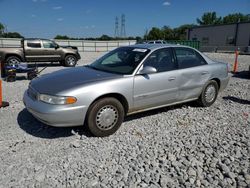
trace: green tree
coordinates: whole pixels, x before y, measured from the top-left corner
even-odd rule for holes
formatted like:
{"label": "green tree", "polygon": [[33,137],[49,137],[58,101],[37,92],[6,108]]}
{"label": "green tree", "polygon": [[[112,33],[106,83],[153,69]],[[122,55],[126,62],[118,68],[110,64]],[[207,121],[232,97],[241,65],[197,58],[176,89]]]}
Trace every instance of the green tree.
{"label": "green tree", "polygon": [[105,41],[112,40],[113,38],[107,35],[103,35],[98,39],[101,40]]}
{"label": "green tree", "polygon": [[57,36],[53,39],[56,39],[67,40],[71,38],[66,35],[55,35]]}
{"label": "green tree", "polygon": [[135,39],[137,42],[138,43],[142,43],[143,41],[142,37],[138,36],[136,36]]}
{"label": "green tree", "polygon": [[0,35],[1,37],[4,32],[5,27],[4,26],[1,22],[0,25]]}
{"label": "green tree", "polygon": [[183,25],[182,25],[178,27],[173,30],[174,35],[174,39],[177,40],[186,40],[187,34],[187,29],[191,28],[195,26],[194,24],[185,24]]}
{"label": "green tree", "polygon": [[147,40],[156,40],[163,39],[164,35],[161,29],[157,28],[158,27],[153,27],[149,32],[147,36],[146,35]]}
{"label": "green tree", "polygon": [[174,31],[168,26],[163,26],[163,28],[161,30],[163,37],[163,38],[160,39],[166,40],[170,40],[174,39]]}
{"label": "green tree", "polygon": [[131,36],[127,37],[126,36],[125,40],[135,40],[135,37]]}
{"label": "green tree", "polygon": [[221,17],[217,17],[216,12],[207,12],[203,14],[200,20],[200,18],[197,18],[197,23],[200,25],[213,25],[220,24],[222,23],[222,19]]}
{"label": "green tree", "polygon": [[227,24],[232,23],[234,23],[246,21],[250,21],[250,17],[249,15],[245,15],[241,13],[233,13],[235,14],[230,14],[224,17],[223,18],[223,23]]}
{"label": "green tree", "polygon": [[8,33],[3,33],[2,36],[4,38],[24,38],[20,33],[16,32],[6,32]]}

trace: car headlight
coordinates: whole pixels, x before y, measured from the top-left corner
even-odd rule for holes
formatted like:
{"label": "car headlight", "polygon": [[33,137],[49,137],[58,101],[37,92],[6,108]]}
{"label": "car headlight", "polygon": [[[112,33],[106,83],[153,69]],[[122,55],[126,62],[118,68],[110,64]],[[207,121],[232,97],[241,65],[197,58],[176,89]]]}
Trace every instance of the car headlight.
{"label": "car headlight", "polygon": [[39,100],[49,104],[61,105],[68,104],[73,104],[78,100],[74,97],[70,97],[58,96],[53,96],[44,94],[40,94],[39,96]]}

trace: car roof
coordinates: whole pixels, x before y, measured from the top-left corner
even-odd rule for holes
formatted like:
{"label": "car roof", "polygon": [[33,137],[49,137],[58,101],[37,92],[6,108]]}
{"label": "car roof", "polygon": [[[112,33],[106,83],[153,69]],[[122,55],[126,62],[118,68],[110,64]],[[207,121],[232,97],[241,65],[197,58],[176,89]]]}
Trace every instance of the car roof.
{"label": "car roof", "polygon": [[47,40],[51,41],[51,39],[47,39],[39,38],[24,38],[24,40]]}
{"label": "car roof", "polygon": [[191,47],[175,44],[167,44],[169,43],[163,44],[151,44],[145,43],[147,44],[138,44],[132,45],[129,47],[139,48],[143,48],[153,50],[162,48],[167,47],[184,47],[189,48]]}

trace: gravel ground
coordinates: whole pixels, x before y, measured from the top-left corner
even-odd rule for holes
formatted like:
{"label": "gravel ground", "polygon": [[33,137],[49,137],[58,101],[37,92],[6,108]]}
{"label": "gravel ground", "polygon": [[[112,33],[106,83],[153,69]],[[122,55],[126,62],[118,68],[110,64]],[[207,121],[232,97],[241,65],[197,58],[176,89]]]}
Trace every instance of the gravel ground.
{"label": "gravel ground", "polygon": [[[47,126],[37,121],[26,111],[22,102],[22,96],[29,82],[21,77],[14,83],[3,82],[4,99],[10,102],[10,107],[0,109],[0,187],[115,187],[215,187],[250,187],[250,79],[246,74],[250,61],[250,56],[240,55],[239,60],[239,74],[231,78],[230,82],[226,90],[219,94],[218,98],[214,105],[208,108],[199,108],[192,104],[187,104],[164,108],[127,117],[118,132],[110,137],[102,138],[91,137],[82,127],[70,128],[55,128]],[[232,64],[234,60],[234,54],[212,54],[206,54],[212,58]],[[79,65],[90,62],[102,53],[84,53]],[[51,72],[63,68],[58,66],[51,66],[44,72]]]}

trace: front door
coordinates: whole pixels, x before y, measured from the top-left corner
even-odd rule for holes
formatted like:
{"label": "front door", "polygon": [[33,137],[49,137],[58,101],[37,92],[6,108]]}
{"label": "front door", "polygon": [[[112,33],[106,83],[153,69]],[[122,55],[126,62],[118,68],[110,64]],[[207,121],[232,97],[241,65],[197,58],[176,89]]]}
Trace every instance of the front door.
{"label": "front door", "polygon": [[56,61],[60,61],[61,59],[60,50],[56,48],[56,44],[53,42],[49,40],[42,40],[43,48],[43,55],[45,59],[45,61],[53,61],[51,62]]}
{"label": "front door", "polygon": [[178,90],[179,72],[177,69],[177,65],[172,52],[172,48],[162,48],[164,49],[159,49],[151,53],[144,63],[142,68],[148,66],[156,68],[157,72],[155,73],[144,75],[135,75],[134,80],[134,110],[139,110],[145,108],[150,108],[154,107],[168,104],[176,102],[178,98],[179,92]]}

